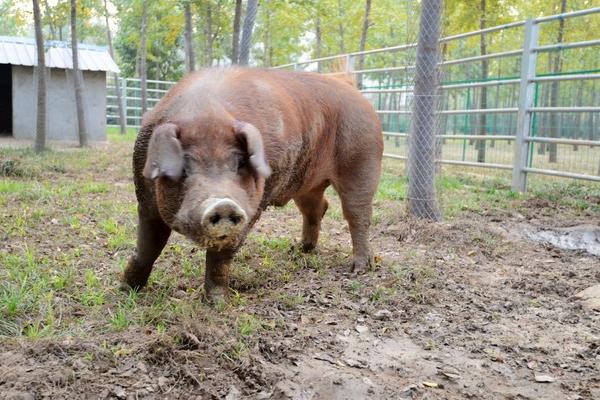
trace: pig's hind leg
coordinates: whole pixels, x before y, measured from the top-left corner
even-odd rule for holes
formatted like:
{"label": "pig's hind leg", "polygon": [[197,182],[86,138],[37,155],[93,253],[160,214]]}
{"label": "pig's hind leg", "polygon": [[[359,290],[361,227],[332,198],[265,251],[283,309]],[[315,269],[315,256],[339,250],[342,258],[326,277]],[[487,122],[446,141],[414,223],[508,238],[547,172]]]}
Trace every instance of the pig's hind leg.
{"label": "pig's hind leg", "polygon": [[169,238],[171,230],[158,216],[150,216],[142,209],[140,204],[138,231],[137,232],[137,250],[135,255],[131,257],[124,272],[122,286],[124,288],[129,288],[137,290],[143,288],[146,284],[155,261],[161,253]]}
{"label": "pig's hind leg", "polygon": [[326,182],[306,193],[296,197],[294,201],[301,212],[303,216],[302,249],[305,253],[314,249],[317,245],[320,229],[322,219],[328,208],[328,203],[324,196],[324,191],[330,183]]}
{"label": "pig's hind leg", "polygon": [[366,271],[371,266],[373,258],[369,246],[369,229],[371,222],[373,198],[378,186],[380,166],[376,159],[360,158],[353,163],[353,167],[343,171],[333,184],[340,197],[344,217],[348,223],[352,241],[353,251],[353,257],[351,267],[353,272],[361,273]]}

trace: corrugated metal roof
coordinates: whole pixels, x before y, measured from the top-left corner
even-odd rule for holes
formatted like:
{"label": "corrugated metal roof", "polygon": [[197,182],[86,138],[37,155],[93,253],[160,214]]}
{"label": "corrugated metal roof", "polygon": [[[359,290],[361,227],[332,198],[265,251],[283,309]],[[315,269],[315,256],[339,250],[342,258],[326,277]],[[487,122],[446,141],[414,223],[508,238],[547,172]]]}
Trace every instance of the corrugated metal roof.
{"label": "corrugated metal roof", "polygon": [[[107,52],[101,52],[89,50],[78,50],[79,58],[79,66],[81,70],[100,71],[105,71],[119,73],[119,68]],[[63,48],[50,48],[46,53],[48,65],[57,68],[72,69],[72,53],[71,49]]]}
{"label": "corrugated metal roof", "polygon": [[[17,65],[32,66],[37,65],[37,59],[35,42],[31,39],[26,38],[8,37],[0,36],[0,63]],[[78,50],[79,56],[79,66],[81,70],[98,71],[104,71],[118,73],[119,69],[115,62],[105,48],[94,46],[82,45]],[[71,49],[67,47],[65,42],[46,42],[46,67],[56,68],[72,69],[72,53]]]}

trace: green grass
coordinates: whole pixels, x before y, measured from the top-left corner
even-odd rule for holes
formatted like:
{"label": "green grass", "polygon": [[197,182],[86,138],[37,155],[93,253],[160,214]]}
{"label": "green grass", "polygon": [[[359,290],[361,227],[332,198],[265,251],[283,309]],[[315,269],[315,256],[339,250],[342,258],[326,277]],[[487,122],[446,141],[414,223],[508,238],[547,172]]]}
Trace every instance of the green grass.
{"label": "green grass", "polygon": [[[291,284],[306,275],[325,280],[331,269],[347,264],[351,249],[346,245],[326,254],[303,254],[295,246],[298,238],[253,232],[236,256],[229,304],[221,306],[219,317],[211,317],[216,310],[202,301],[205,252],[176,234],[159,259],[149,280],[150,289],[139,293],[118,291],[119,276],[134,250],[136,234],[136,204],[131,176],[131,150],[136,133],[133,129],[123,136],[111,128],[108,134],[109,146],[90,149],[53,149],[38,155],[28,149],[0,149],[0,337],[25,337],[33,340],[53,336],[83,336],[106,332],[148,329],[163,335],[173,326],[189,320],[202,320],[209,324],[228,327],[234,338],[225,353],[232,358],[244,356],[257,333],[271,327],[265,318],[248,310],[249,305],[263,300],[289,311],[304,307],[307,300],[305,292],[288,289]],[[530,193],[518,194],[511,191],[509,177],[502,175],[481,176],[446,167],[437,183],[443,213],[447,219],[494,210],[524,210],[531,199],[548,201],[551,207],[563,207],[569,215],[587,215],[600,212],[600,190],[598,186],[571,181],[531,182]],[[353,298],[367,298],[371,303],[386,304],[404,292],[416,303],[427,303],[430,299],[429,283],[436,273],[428,261],[417,257],[411,265],[390,265],[397,282],[370,287],[357,279],[346,284],[346,294]],[[404,216],[408,184],[404,171],[404,163],[385,159],[381,181],[375,200],[373,222],[377,230]],[[325,223],[344,223],[337,195],[330,189],[327,194],[331,204]],[[295,213],[295,206],[291,204],[276,213]],[[344,294],[332,290],[333,302],[339,301]],[[486,246],[494,246],[483,236],[476,239]]]}

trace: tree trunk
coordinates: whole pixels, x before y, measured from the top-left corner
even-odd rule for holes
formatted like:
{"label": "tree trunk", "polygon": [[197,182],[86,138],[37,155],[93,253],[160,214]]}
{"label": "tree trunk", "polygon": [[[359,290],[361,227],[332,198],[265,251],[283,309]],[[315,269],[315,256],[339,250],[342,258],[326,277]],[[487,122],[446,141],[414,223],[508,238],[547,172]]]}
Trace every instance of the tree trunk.
{"label": "tree trunk", "polygon": [[[371,0],[366,0],[365,5],[365,10],[362,27],[360,40],[360,44],[359,51],[361,52],[365,51],[368,29],[370,24],[369,19],[371,4]],[[363,73],[358,73],[356,77],[357,87],[362,90]],[[358,70],[364,70],[364,55],[360,54],[358,62]]]}
{"label": "tree trunk", "polygon": [[[485,163],[486,151],[486,140],[479,140],[477,143],[477,162],[481,163]],[[481,0],[480,5],[480,29],[482,30],[486,28],[486,21],[487,17],[486,12],[486,0]],[[479,120],[479,130],[478,134],[484,136],[487,134],[487,115],[481,112]],[[480,94],[480,109],[487,109],[487,86],[482,86]],[[481,60],[481,77],[482,81],[487,80],[488,74],[488,59]],[[486,38],[485,34],[480,34],[480,54],[483,56],[487,54]]]}
{"label": "tree trunk", "polygon": [[[322,39],[321,24],[321,20],[320,15],[317,15],[315,23],[316,45],[315,54],[315,58],[319,58],[321,57],[322,47]],[[322,65],[320,61],[318,61],[317,64],[318,72],[321,73],[322,71]]]}
{"label": "tree trunk", "polygon": [[[552,112],[550,121],[550,136],[554,138],[559,137],[558,115],[556,112]],[[551,107],[557,107],[559,98],[559,81],[553,81],[551,84]],[[549,147],[549,163],[557,163],[557,143],[551,143]],[[558,50],[554,60],[553,73],[556,74],[560,72],[562,63],[560,50]],[[557,39],[557,44],[563,43],[565,19],[559,19],[559,27]],[[561,14],[566,12],[567,0],[561,0]]]}
{"label": "tree trunk", "polygon": [[345,53],[345,49],[344,36],[345,32],[343,22],[344,24],[345,20],[343,9],[341,2],[341,0],[338,0],[338,20],[339,38],[340,54],[344,54]]}
{"label": "tree trunk", "polygon": [[53,18],[51,6],[50,8],[47,0],[43,0],[44,5],[45,13],[48,17],[48,24],[50,31],[50,39],[55,40],[56,40],[56,31]]}
{"label": "tree trunk", "polygon": [[[121,87],[118,76],[115,72],[114,77],[114,81],[115,91],[117,99],[120,127],[120,133],[125,135],[127,129],[125,111],[123,107],[122,98]],[[113,59],[115,58],[114,53],[114,49],[112,39],[112,34],[110,29],[108,13],[107,4],[107,0],[104,0],[104,6],[105,20],[107,32],[107,40],[109,49],[109,53]]]}
{"label": "tree trunk", "polygon": [[[270,56],[269,56],[271,48],[270,31],[270,19],[271,15],[267,4],[266,4],[265,11],[264,36],[264,41],[263,45],[264,49],[263,56],[263,67],[270,67],[271,65],[270,60]],[[265,0],[265,3],[269,3],[268,0]]]}
{"label": "tree trunk", "polygon": [[141,101],[142,117],[146,113],[147,109],[147,70],[146,66],[147,48],[147,0],[142,0],[142,16],[141,29],[140,52],[140,63],[139,67],[140,77]]}
{"label": "tree trunk", "polygon": [[82,74],[79,68],[78,56],[77,29],[77,19],[76,8],[77,10],[76,0],[71,0],[71,38],[73,66],[74,85],[76,108],[78,124],[79,143],[80,147],[87,146],[88,143],[86,121],[85,116],[86,111],[83,104],[82,81]]}
{"label": "tree trunk", "polygon": [[41,22],[40,9],[38,0],[33,0],[34,21],[37,56],[37,100],[36,123],[36,131],[34,147],[35,152],[41,152],[45,149],[46,141],[46,75],[45,60],[44,45]]}
{"label": "tree trunk", "polygon": [[422,0],[419,30],[419,36],[416,55],[416,67],[414,87],[413,112],[413,118],[411,134],[409,141],[408,173],[409,177],[408,200],[408,207],[409,213],[416,217],[437,220],[441,218],[435,190],[435,140],[436,97],[438,90],[438,63],[439,59],[438,48],[440,33],[440,19],[442,8],[442,0]]}
{"label": "tree trunk", "polygon": [[193,42],[193,37],[192,16],[191,5],[189,1],[186,1],[184,5],[185,23],[185,54],[186,70],[188,73],[195,70],[195,58]]}
{"label": "tree trunk", "polygon": [[242,34],[242,38],[240,47],[239,64],[244,65],[248,65],[251,46],[252,44],[252,33],[257,12],[258,6],[258,0],[248,0],[246,10],[246,16],[245,16]]}
{"label": "tree trunk", "polygon": [[232,49],[231,60],[232,64],[237,64],[239,56],[239,43],[240,27],[242,7],[242,0],[236,0],[234,19],[233,26],[232,45]]}
{"label": "tree trunk", "polygon": [[212,22],[212,5],[209,0],[206,4],[206,15],[205,30],[204,28],[205,34],[205,65],[209,67],[212,66],[213,58],[213,34],[212,27],[213,29]]}

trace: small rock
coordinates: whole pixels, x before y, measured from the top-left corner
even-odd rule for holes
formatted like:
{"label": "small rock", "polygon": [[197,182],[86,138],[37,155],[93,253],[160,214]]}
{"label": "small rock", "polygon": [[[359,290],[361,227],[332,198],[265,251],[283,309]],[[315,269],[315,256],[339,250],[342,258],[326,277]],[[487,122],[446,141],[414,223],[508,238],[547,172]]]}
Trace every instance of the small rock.
{"label": "small rock", "polygon": [[579,292],[573,296],[573,298],[582,302],[583,307],[589,310],[593,310],[600,311],[600,284],[589,287],[589,288]]}
{"label": "small rock", "polygon": [[541,374],[536,374],[535,377],[535,381],[539,383],[550,383],[555,382],[556,379],[553,377],[549,375]]}
{"label": "small rock", "polygon": [[390,320],[392,316],[392,312],[386,309],[382,309],[382,310],[377,311],[373,316],[375,319],[380,320]]}
{"label": "small rock", "polygon": [[258,400],[263,400],[270,399],[272,394],[264,391],[260,391],[262,392],[257,393],[255,399]]}
{"label": "small rock", "polygon": [[368,365],[365,361],[361,360],[356,360],[349,358],[344,360],[345,364],[349,366],[349,367],[360,368],[366,368],[369,366]]}
{"label": "small rock", "polygon": [[122,387],[118,386],[116,386],[113,388],[113,392],[114,396],[120,399],[125,399],[127,396],[125,391]]}
{"label": "small rock", "polygon": [[365,325],[356,325],[355,329],[359,334],[363,334],[367,332],[368,332],[369,328]]}
{"label": "small rock", "polygon": [[439,386],[439,384],[435,382],[429,381],[423,381],[422,384],[425,387],[434,388],[438,388]]}
{"label": "small rock", "polygon": [[417,392],[418,388],[417,385],[413,385],[415,384],[411,385],[410,385],[400,390],[399,394],[401,398],[412,398],[414,393]]}
{"label": "small rock", "polygon": [[241,392],[236,387],[232,385],[229,390],[228,394],[226,395],[225,400],[239,400],[241,397]]}

